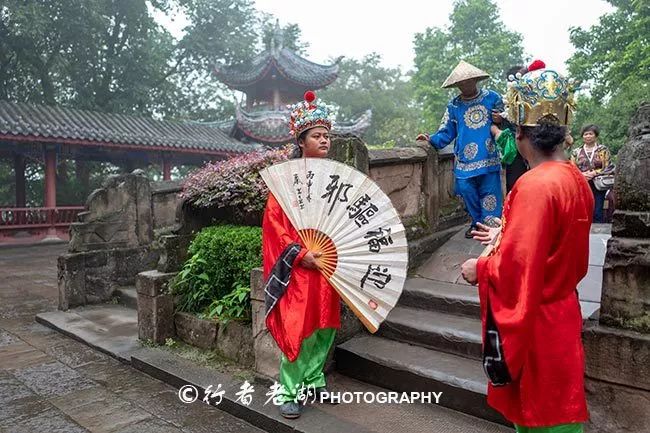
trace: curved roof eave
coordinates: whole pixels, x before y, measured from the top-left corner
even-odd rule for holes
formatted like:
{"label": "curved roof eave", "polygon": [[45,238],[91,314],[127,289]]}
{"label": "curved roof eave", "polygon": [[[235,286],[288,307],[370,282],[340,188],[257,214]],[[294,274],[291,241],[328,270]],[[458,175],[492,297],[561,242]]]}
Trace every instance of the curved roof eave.
{"label": "curved roof eave", "polygon": [[307,88],[320,89],[334,82],[338,77],[339,66],[338,61],[330,65],[323,65],[312,62],[298,55],[292,51],[285,48],[277,52],[265,51],[254,58],[248,66],[244,65],[214,67],[214,74],[227,85],[238,90],[245,91],[256,84],[271,77],[272,71],[276,71],[284,78],[293,83]]}

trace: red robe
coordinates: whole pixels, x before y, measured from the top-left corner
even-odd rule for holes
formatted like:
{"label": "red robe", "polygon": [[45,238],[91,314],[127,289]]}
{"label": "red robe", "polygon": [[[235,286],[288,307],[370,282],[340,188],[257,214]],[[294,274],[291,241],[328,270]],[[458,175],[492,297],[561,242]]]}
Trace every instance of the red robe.
{"label": "red robe", "polygon": [[488,403],[516,425],[538,427],[587,421],[588,417],[584,388],[584,356],[581,338],[582,318],[576,287],[578,283],[587,273],[589,253],[589,238],[594,202],[589,186],[575,166],[569,162],[545,162],[522,176],[509,194],[504,207],[504,223],[500,242],[491,256],[480,258],[477,267],[482,320],[485,334],[486,302],[488,294],[496,325],[501,335],[503,352],[512,380],[510,384],[500,387],[488,386]]}
{"label": "red robe", "polygon": [[[281,350],[292,363],[298,357],[302,341],[318,329],[340,327],[340,297],[319,270],[310,270],[299,265],[307,250],[303,247],[294,262],[289,285],[284,294],[266,318],[266,325]],[[264,278],[267,279],[276,261],[286,247],[293,243],[302,244],[296,231],[273,195],[269,194],[263,220],[263,254]]]}

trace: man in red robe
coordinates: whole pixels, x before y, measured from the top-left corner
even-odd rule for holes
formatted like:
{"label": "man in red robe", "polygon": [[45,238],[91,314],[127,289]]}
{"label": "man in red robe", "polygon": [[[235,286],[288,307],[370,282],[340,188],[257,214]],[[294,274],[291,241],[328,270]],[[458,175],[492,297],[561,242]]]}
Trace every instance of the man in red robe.
{"label": "man in red robe", "polygon": [[[318,269],[319,253],[309,251],[303,247],[298,234],[274,196],[270,193],[263,219],[263,260],[266,285],[267,310],[266,325],[283,353],[280,366],[281,401],[280,414],[287,418],[298,418],[301,412],[299,391],[306,389],[316,392],[317,397],[323,402],[328,399],[323,368],[335,337],[335,330],[340,327],[340,297]],[[330,146],[329,130],[331,126],[327,106],[316,104],[314,92],[306,92],[305,101],[295,105],[291,117],[291,131],[297,141],[295,157],[326,158]]]}
{"label": "man in red robe", "polygon": [[528,73],[514,82],[508,107],[517,126],[516,139],[519,151],[532,168],[520,177],[506,200],[500,237],[489,256],[466,261],[462,267],[464,278],[471,283],[478,283],[483,327],[483,364],[490,381],[488,389],[488,403],[516,425],[517,432],[577,433],[583,431],[582,424],[588,417],[584,388],[584,353],[581,339],[582,319],[576,286],[587,273],[589,240],[593,199],[588,186],[578,170],[567,161],[562,147],[572,104],[572,84],[554,71],[546,69]]}

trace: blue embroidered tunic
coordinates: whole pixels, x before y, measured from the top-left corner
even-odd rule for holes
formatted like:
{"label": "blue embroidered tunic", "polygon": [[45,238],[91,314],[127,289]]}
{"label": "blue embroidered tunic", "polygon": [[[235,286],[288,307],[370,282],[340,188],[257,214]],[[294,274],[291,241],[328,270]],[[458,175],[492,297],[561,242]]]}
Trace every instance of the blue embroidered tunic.
{"label": "blue embroidered tunic", "polygon": [[502,97],[494,91],[482,89],[478,97],[471,100],[462,100],[460,95],[449,101],[438,132],[430,136],[430,142],[436,149],[442,149],[455,140],[454,153],[456,157],[454,173],[457,179],[466,179],[501,170],[501,163],[497,148],[490,131],[492,110],[503,111]]}

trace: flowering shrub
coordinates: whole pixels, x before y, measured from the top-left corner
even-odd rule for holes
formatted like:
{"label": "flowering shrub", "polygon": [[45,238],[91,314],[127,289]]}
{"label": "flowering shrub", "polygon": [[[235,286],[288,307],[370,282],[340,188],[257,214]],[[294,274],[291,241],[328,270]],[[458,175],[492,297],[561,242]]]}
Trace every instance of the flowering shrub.
{"label": "flowering shrub", "polygon": [[203,167],[191,173],[183,184],[182,198],[199,207],[231,207],[239,212],[246,213],[263,211],[268,194],[268,189],[259,174],[260,170],[276,163],[287,160],[291,151],[291,146],[286,146],[285,148],[260,152],[253,152],[222,161],[207,164]]}

